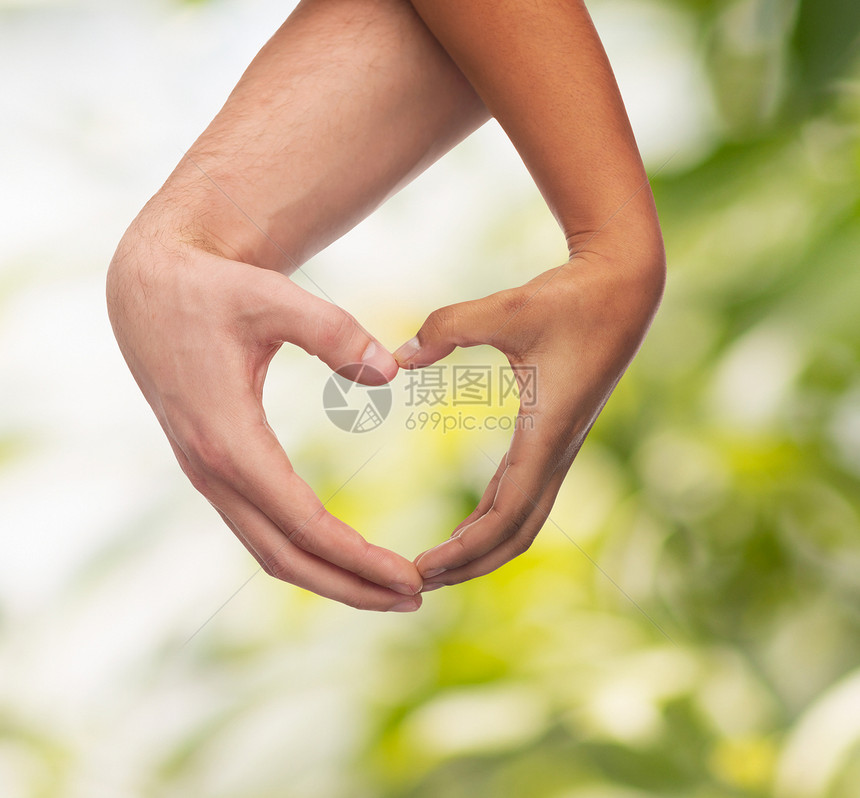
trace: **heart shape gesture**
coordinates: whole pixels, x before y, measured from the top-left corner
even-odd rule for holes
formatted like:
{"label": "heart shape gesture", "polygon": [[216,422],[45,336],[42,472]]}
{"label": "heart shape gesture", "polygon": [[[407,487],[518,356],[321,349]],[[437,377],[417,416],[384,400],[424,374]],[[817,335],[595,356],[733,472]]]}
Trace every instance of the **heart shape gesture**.
{"label": "heart shape gesture", "polygon": [[[450,539],[412,561],[369,542],[329,512],[293,468],[266,420],[261,397],[268,364],[284,341],[296,344],[340,373],[360,381],[367,375],[391,379],[399,369],[397,360],[345,311],[304,291],[286,276],[187,246],[171,248],[132,229],[114,258],[108,284],[114,327],[125,358],[157,416],[186,475],[269,574],[347,604],[367,609],[410,611],[421,605],[419,593],[487,573],[524,551],[541,528],[567,471],[598,413],[640,343],[656,301],[641,301],[653,281],[634,287],[619,265],[583,254],[519,288],[436,310],[396,356],[404,369],[426,366],[448,355],[456,347],[489,343],[506,354],[515,372],[527,364],[535,375],[534,402],[521,409],[512,443],[474,512],[457,527]],[[349,363],[373,367],[346,371]]]}
{"label": "heart shape gesture", "polygon": [[[109,315],[124,357],[159,420],[183,470],[267,573],[354,607],[411,612],[421,606],[421,592],[484,574],[525,550],[546,519],[562,481],[594,420],[643,339],[661,296],[665,271],[662,240],[648,183],[608,62],[582,2],[525,4],[512,0],[304,0],[253,61],[220,112],[126,232],[111,263],[107,283]],[[475,510],[446,541],[412,561],[372,544],[330,513],[296,472],[267,422],[261,399],[270,358],[287,341],[355,380],[390,380],[399,369],[427,366],[459,347],[489,344],[504,352],[515,371],[526,366],[536,375],[535,404],[521,407],[511,446]],[[346,311],[297,287],[287,276],[490,117],[499,119],[564,231],[571,260],[519,287],[435,311],[396,358]]]}

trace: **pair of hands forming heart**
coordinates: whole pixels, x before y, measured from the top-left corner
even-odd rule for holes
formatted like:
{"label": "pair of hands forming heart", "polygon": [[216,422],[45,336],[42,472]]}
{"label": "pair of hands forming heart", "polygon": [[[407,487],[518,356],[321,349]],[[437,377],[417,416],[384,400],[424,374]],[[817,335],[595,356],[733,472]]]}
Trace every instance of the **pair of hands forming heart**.
{"label": "pair of hands forming heart", "polygon": [[[569,467],[598,413],[640,344],[659,302],[665,274],[662,238],[647,180],[612,72],[582,0],[537,4],[506,0],[303,0],[256,57],[214,120],[125,234],[110,266],[107,289],[111,321],[123,355],[166,433],[182,469],[269,574],[357,608],[409,611],[420,607],[422,591],[483,575],[523,551],[541,528]],[[445,357],[455,346],[492,345],[505,353],[513,367],[529,366],[536,375],[536,405],[522,408],[511,446],[475,510],[448,540],[411,561],[367,541],[326,511],[307,484],[298,477],[267,422],[261,399],[267,366],[284,341],[297,345],[335,369],[364,361],[389,380],[401,368],[421,367]],[[428,317],[414,340],[393,355],[343,310],[302,290],[285,275],[334,240],[493,115],[504,128],[564,232],[572,259],[522,286],[437,310]]]}
{"label": "pair of hands forming heart", "polygon": [[[124,356],[168,437],[182,469],[268,574],[357,608],[411,612],[421,606],[421,592],[486,574],[524,551],[541,528],[567,472],[597,414],[640,343],[658,299],[653,280],[635,281],[619,263],[608,264],[599,254],[581,252],[566,265],[540,275],[522,287],[436,310],[394,357],[345,311],[304,291],[285,276],[186,245],[171,245],[131,228],[113,261],[108,286],[112,319]],[[458,347],[489,343],[506,354],[512,366],[533,365],[537,373],[536,404],[520,411],[534,416],[530,424],[518,424],[510,447],[474,512],[458,526],[451,538],[412,561],[369,542],[329,512],[293,468],[267,422],[262,403],[263,384],[271,358],[285,341],[297,345],[335,369],[363,361],[390,380],[400,367],[428,366]]]}

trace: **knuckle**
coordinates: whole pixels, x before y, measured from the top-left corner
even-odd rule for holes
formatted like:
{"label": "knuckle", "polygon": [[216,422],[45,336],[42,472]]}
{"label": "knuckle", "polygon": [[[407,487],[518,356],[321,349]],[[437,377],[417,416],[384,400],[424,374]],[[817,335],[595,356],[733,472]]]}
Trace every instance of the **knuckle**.
{"label": "knuckle", "polygon": [[[449,571],[455,568],[460,568],[465,566],[474,560],[481,545],[481,541],[472,535],[461,535],[453,535],[444,545],[447,550],[444,559],[444,567]],[[440,581],[437,577],[433,577],[433,581]]]}
{"label": "knuckle", "polygon": [[509,289],[495,293],[492,297],[498,305],[499,310],[507,316],[512,317],[518,315],[529,304],[530,298],[526,296],[522,290],[518,289]]}
{"label": "knuckle", "polygon": [[214,488],[213,480],[203,471],[194,469],[189,466],[182,469],[192,485],[197,491],[205,496],[209,496],[212,492]]}
{"label": "knuckle", "polygon": [[261,569],[266,575],[270,577],[275,578],[275,577],[268,559],[260,556],[256,557]]}
{"label": "knuckle", "polygon": [[439,308],[430,313],[422,326],[421,332],[427,334],[432,338],[445,338],[451,330],[456,313],[452,306],[448,306]]}
{"label": "knuckle", "polygon": [[360,549],[356,564],[351,570],[358,576],[364,579],[367,579],[378,570],[377,566],[382,556],[382,552],[377,550],[366,541],[362,539],[359,545]]}
{"label": "knuckle", "polygon": [[491,297],[500,316],[508,321],[494,337],[494,344],[508,355],[513,364],[525,360],[528,354],[542,337],[546,335],[546,323],[549,313],[544,303],[544,298],[536,293],[529,294],[520,289],[509,289],[495,294]]}
{"label": "knuckle", "polygon": [[208,453],[202,454],[196,451],[190,451],[189,455],[180,461],[181,468],[191,484],[198,492],[210,500],[220,494],[219,483],[222,479],[222,470],[212,465],[213,459]]}
{"label": "knuckle", "polygon": [[495,515],[497,524],[500,531],[499,538],[499,543],[508,540],[516,534],[525,522],[529,512],[523,510],[522,506],[519,505],[509,510],[503,510],[495,506],[489,511]]}
{"label": "knuckle", "polygon": [[209,496],[214,486],[210,478],[202,467],[195,466],[192,462],[190,457],[181,449],[177,446],[174,450],[176,454],[178,462],[182,471],[196,490],[205,496]]}
{"label": "knuckle", "polygon": [[348,344],[351,339],[356,332],[357,328],[356,322],[349,314],[339,308],[332,306],[329,311],[321,314],[318,320],[316,345],[318,352],[326,352],[339,349]]}
{"label": "knuckle", "polygon": [[218,478],[227,481],[232,481],[236,471],[236,459],[229,446],[222,438],[213,434],[209,434],[205,431],[197,431],[187,443],[188,457],[193,470],[199,473],[204,480],[208,481],[212,478]]}
{"label": "knuckle", "polygon": [[264,561],[264,569],[267,574],[280,581],[289,583],[293,583],[295,576],[295,572],[292,561],[288,552],[282,550],[276,552]]}
{"label": "knuckle", "polygon": [[451,537],[451,544],[457,549],[459,554],[464,555],[469,552],[469,547],[467,538],[462,534]]}
{"label": "knuckle", "polygon": [[531,501],[527,500],[515,506],[511,514],[511,523],[515,531],[519,531],[527,522],[530,518],[535,508]]}
{"label": "knuckle", "polygon": [[527,552],[530,548],[535,538],[530,535],[523,535],[515,537],[512,548],[512,553],[513,557],[517,557]]}
{"label": "knuckle", "polygon": [[369,599],[365,592],[360,590],[355,591],[350,593],[342,599],[342,602],[348,606],[358,610],[368,610],[375,609],[375,607]]}
{"label": "knuckle", "polygon": [[299,548],[306,550],[312,545],[313,539],[309,523],[305,522],[296,526],[291,526],[285,530],[285,534],[288,541]]}

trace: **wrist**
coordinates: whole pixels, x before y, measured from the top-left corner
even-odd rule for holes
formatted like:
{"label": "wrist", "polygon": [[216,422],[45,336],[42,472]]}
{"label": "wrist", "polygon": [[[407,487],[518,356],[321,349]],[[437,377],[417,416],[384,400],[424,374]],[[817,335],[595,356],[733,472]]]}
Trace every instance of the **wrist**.
{"label": "wrist", "polygon": [[666,278],[666,253],[660,228],[655,216],[651,219],[625,220],[624,226],[607,225],[602,229],[577,231],[566,236],[571,262],[577,259],[592,260],[597,259],[613,272],[623,277],[642,292],[643,298],[649,298],[658,305],[662,297]]}
{"label": "wrist", "polygon": [[244,211],[238,201],[230,198],[238,193],[222,177],[215,183],[187,157],[182,161],[155,195],[147,202],[133,222],[131,229],[143,236],[157,241],[169,248],[191,248],[235,261],[283,271],[293,270],[289,260],[267,232],[265,226]]}

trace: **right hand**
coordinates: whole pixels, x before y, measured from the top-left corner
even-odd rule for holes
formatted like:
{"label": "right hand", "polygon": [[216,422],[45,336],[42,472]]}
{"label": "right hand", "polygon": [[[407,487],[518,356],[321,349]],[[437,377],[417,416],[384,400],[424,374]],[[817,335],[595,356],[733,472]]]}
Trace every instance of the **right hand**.
{"label": "right hand", "polygon": [[422,581],[414,564],[393,552],[370,543],[328,512],[312,490],[296,473],[266,419],[262,404],[263,385],[270,360],[284,342],[295,343],[336,370],[360,361],[374,368],[346,374],[357,381],[390,380],[399,369],[391,354],[343,310],[307,292],[280,273],[222,257],[192,245],[174,242],[134,224],[122,241],[110,266],[107,285],[108,309],[116,338],[135,379],[157,416],[186,475],[215,508],[267,574],[357,608],[384,611],[411,611],[420,607]]}
{"label": "right hand", "polygon": [[458,303],[433,311],[413,339],[394,354],[404,368],[423,368],[449,355],[456,346],[492,345],[507,356],[525,402],[521,403],[510,446],[474,511],[459,524],[448,539],[417,557],[416,564],[425,581],[425,591],[483,576],[524,552],[545,523],[564,479],[599,413],[641,344],[662,297],[665,274],[662,247],[645,256],[647,246],[634,237],[622,241],[606,236],[589,250],[582,249],[564,265],[538,275],[523,286],[501,291],[484,298]]}

